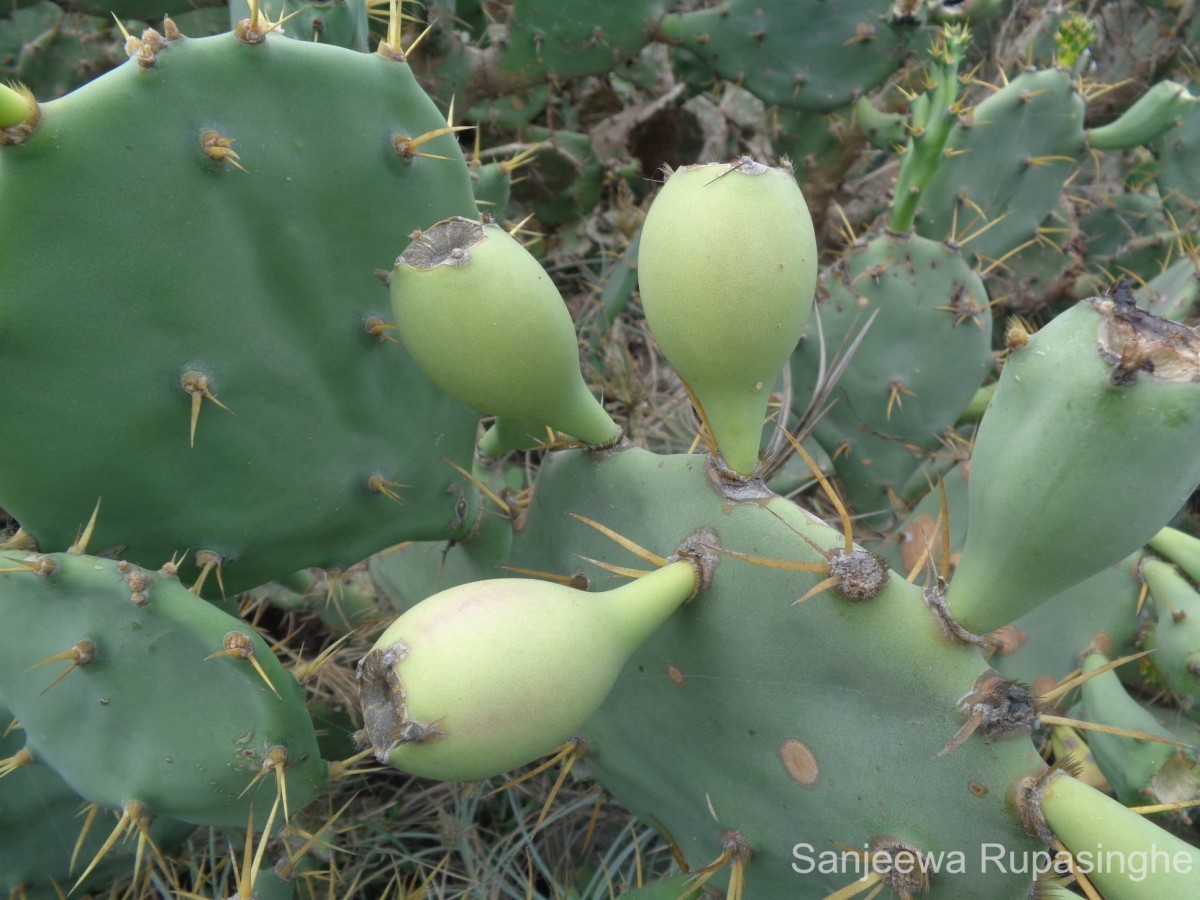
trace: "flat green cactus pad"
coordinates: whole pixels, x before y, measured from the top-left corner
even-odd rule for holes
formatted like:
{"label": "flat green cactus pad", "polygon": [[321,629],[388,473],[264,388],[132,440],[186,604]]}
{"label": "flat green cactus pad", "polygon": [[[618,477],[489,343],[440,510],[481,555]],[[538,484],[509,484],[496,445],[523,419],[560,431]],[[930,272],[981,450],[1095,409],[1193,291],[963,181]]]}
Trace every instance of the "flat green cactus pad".
{"label": "flat green cactus pad", "polygon": [[253,45],[223,36],[167,41],[146,66],[134,60],[61,100],[43,105],[41,125],[23,144],[0,147],[0,333],[1,503],[44,548],[65,547],[100,496],[105,502],[93,547],[119,546],[128,558],[155,568],[177,552],[208,550],[222,558],[225,589],[234,592],[311,565],[345,567],[398,540],[452,538],[461,524],[462,496],[445,458],[469,462],[478,417],[434,388],[389,335],[390,301],[373,270],[389,268],[411,233],[451,214],[475,214],[468,172],[453,136],[445,133],[403,156],[404,142],[447,125],[403,62],[275,36]]}

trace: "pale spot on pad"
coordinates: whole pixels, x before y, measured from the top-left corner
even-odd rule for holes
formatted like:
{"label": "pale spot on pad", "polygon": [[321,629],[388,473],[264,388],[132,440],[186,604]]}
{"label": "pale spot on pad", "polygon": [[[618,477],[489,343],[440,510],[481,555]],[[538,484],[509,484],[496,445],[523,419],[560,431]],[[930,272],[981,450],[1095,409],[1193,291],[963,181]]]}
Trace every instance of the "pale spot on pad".
{"label": "pale spot on pad", "polygon": [[780,756],[789,775],[797,782],[806,786],[812,786],[818,781],[820,773],[819,766],[815,757],[810,748],[803,742],[793,737],[783,742],[780,748]]}
{"label": "pale spot on pad", "polygon": [[680,669],[673,665],[668,665],[668,676],[673,683],[678,686],[684,686],[686,679]]}

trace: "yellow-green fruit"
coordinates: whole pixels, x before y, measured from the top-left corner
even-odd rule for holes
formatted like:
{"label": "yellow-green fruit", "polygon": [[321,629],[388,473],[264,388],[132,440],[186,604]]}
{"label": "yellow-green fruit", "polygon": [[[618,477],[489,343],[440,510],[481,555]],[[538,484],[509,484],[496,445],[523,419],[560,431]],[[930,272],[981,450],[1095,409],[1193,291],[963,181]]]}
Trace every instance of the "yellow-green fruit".
{"label": "yellow-green fruit", "polygon": [[[7,128],[20,125],[30,118],[36,107],[31,94],[25,89],[15,85],[10,86],[0,83],[0,128]],[[0,139],[0,144],[5,143]]]}
{"label": "yellow-green fruit", "polygon": [[817,273],[817,250],[811,216],[791,171],[763,166],[745,157],[734,164],[693,165],[674,171],[653,203],[644,224],[639,251],[638,268],[642,304],[654,339],[698,401],[723,460],[735,471],[749,476],[755,468],[771,387],[800,339],[812,306]]}
{"label": "yellow-green fruit", "polygon": [[697,575],[692,563],[679,560],[620,588],[593,594],[554,583],[515,578],[487,580],[447,589],[421,602],[395,620],[360,663],[358,672],[364,716],[364,730],[378,759],[408,773],[442,780],[471,781],[492,777],[539,758],[570,739],[606,698],[630,654],[681,604],[697,591]]}
{"label": "yellow-green fruit", "polygon": [[393,308],[402,341],[418,366],[442,389],[470,407],[516,422],[553,427],[592,445],[608,445],[620,438],[620,430],[589,391],[579,370],[577,338],[572,319],[556,287],[537,261],[502,228],[454,216],[417,235],[397,261],[389,280]]}

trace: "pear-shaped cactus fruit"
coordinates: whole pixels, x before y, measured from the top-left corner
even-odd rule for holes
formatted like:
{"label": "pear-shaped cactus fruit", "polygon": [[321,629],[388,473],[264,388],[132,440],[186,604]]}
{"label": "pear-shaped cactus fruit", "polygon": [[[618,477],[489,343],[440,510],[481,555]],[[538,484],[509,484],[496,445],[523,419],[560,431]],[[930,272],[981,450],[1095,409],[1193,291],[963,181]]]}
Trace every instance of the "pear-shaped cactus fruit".
{"label": "pear-shaped cactus fruit", "polygon": [[606,698],[630,654],[681,604],[696,593],[703,579],[691,561],[679,560],[612,591],[590,593],[555,583],[517,578],[487,580],[453,587],[426,599],[396,619],[358,666],[366,736],[378,759],[408,773],[442,780],[469,781],[492,777],[541,757],[570,739]]}
{"label": "pear-shaped cactus fruit", "polygon": [[28,117],[30,110],[30,105],[26,96],[14,87],[0,83],[0,127],[8,127],[20,124]]}
{"label": "pear-shaped cactus fruit", "polygon": [[0,146],[19,143],[35,129],[40,118],[40,109],[31,91],[22,85],[0,83]]}
{"label": "pear-shaped cactus fruit", "polygon": [[416,363],[432,381],[467,406],[522,426],[508,430],[522,439],[532,431],[527,447],[544,438],[545,425],[560,430],[593,446],[607,446],[618,440],[622,432],[587,388],[579,368],[577,335],[570,315],[559,292],[538,262],[502,228],[453,216],[418,234],[397,260],[389,281],[392,303],[400,337]]}
{"label": "pear-shaped cactus fruit", "polygon": [[734,163],[686,166],[672,173],[649,211],[642,232],[638,264],[641,298],[651,333],[690,391],[727,466],[744,476],[754,473],[771,388],[800,338],[812,306],[817,273],[817,247],[808,207],[791,172],[742,159]]}
{"label": "pear-shaped cactus fruit", "polygon": [[1137,306],[1126,284],[1109,296],[1080,301],[1011,351],[973,443],[967,535],[947,596],[950,612],[959,625],[976,634],[989,634],[1128,555],[1157,534],[1200,483],[1200,331],[1156,316]]}

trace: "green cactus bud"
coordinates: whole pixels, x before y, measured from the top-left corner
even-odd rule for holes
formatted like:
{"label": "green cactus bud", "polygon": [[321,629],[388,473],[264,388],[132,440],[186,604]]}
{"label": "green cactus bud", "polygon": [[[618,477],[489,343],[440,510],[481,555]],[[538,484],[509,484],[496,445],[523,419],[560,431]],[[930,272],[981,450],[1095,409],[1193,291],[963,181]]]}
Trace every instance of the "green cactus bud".
{"label": "green cactus bud", "polygon": [[38,106],[33,94],[25,86],[18,84],[7,85],[0,82],[0,130],[0,145],[9,142],[16,143],[18,129],[28,129],[35,125],[39,117]]}
{"label": "green cactus bud", "polygon": [[0,83],[0,127],[9,127],[19,124],[25,120],[29,113],[29,104],[27,98],[12,87]]}
{"label": "green cactus bud", "polygon": [[358,665],[366,735],[379,760],[409,773],[443,780],[468,781],[485,779],[537,759],[571,738],[606,698],[629,656],[678,606],[697,592],[698,574],[691,562],[679,560],[614,590],[592,594],[556,583],[517,578],[485,580],[450,588],[422,601],[395,621]]}
{"label": "green cactus bud", "polygon": [[790,171],[767,167],[745,157],[732,164],[692,165],[673,172],[653,204],[644,224],[639,254],[639,276],[642,302],[653,336],[698,403],[720,454],[731,469],[746,476],[754,472],[771,387],[799,340],[811,309],[817,273],[817,251],[812,222],[805,200]]}
{"label": "green cactus bud", "polygon": [[1149,540],[1184,502],[1200,480],[1200,335],[1193,329],[1155,316],[1137,307],[1128,291],[1119,288],[1113,298],[1090,298],[1060,315],[1011,354],[974,442],[967,538],[947,598],[956,621],[977,634],[986,634],[1041,605],[1053,595],[1111,565]]}
{"label": "green cactus bud", "polygon": [[587,388],[579,368],[576,336],[572,319],[556,287],[534,257],[502,228],[453,216],[420,233],[398,259],[390,280],[392,303],[402,341],[420,368],[440,387],[470,407],[514,421],[553,426],[591,445],[609,445],[619,439],[621,432]]}

